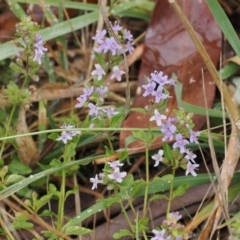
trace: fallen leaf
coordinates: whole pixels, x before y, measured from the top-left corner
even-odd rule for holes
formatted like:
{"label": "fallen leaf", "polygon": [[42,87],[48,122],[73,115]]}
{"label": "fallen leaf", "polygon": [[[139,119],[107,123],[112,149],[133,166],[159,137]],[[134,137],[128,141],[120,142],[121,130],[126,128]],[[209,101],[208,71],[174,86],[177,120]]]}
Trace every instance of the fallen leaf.
{"label": "fallen leaf", "polygon": [[[138,86],[134,100],[133,107],[138,108],[143,108],[150,104],[153,99],[152,97],[144,97],[141,86],[145,83],[144,76],[148,76],[155,71],[162,71],[171,78],[173,73],[177,75],[178,79],[183,85],[182,99],[188,103],[199,106],[204,107],[204,95],[202,85],[202,71],[206,88],[206,94],[208,108],[212,106],[215,94],[215,85],[198,51],[188,33],[183,26],[167,0],[161,1],[157,1],[149,27],[146,35],[141,67],[138,79]],[[219,60],[221,48],[221,32],[204,1],[190,1],[180,0],[179,4],[185,13],[187,17],[193,26],[214,64],[216,66]],[[136,112],[131,112],[121,127],[149,128],[149,119],[152,116]],[[169,92],[172,97],[167,106],[168,110],[167,116],[173,115],[173,109],[177,108],[177,100],[174,93],[173,87]],[[205,116],[194,115],[193,120],[195,124],[195,130],[202,128],[206,121]],[[136,152],[144,151],[145,148],[142,141],[136,141],[127,146],[130,148],[136,148]],[[120,148],[124,148],[125,139],[132,134],[130,131],[122,131],[120,134]],[[161,137],[156,137],[149,148],[154,149],[162,146]]]}
{"label": "fallen leaf", "polygon": [[[39,156],[37,147],[32,137],[33,136],[25,136],[27,137],[22,137],[16,138],[16,143],[17,141],[18,148],[17,152],[21,162],[27,165],[27,166],[34,167],[38,159],[38,155]],[[20,108],[18,120],[16,124],[16,135],[29,133],[29,130],[26,121],[26,111],[25,106],[21,106]]]}

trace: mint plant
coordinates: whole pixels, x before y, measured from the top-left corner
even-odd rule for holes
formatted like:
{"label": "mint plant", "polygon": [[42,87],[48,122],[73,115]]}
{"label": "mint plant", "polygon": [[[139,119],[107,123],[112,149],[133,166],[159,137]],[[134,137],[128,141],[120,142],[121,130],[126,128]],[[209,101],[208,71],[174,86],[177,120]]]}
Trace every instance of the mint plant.
{"label": "mint plant", "polygon": [[[189,185],[185,183],[174,189],[174,181],[177,169],[185,169],[185,175],[197,176],[197,169],[200,165],[196,163],[196,156],[188,147],[189,143],[197,143],[200,132],[193,130],[192,114],[187,114],[181,109],[176,109],[171,117],[167,117],[164,113],[170,96],[169,88],[174,87],[176,83],[175,79],[167,77],[160,71],[156,71],[145,77],[145,82],[142,86],[143,97],[151,96],[153,101],[143,109],[132,108],[131,111],[138,111],[149,116],[149,127],[148,131],[139,129],[132,131],[132,138],[143,142],[145,146],[145,155],[146,161],[145,178],[135,180],[133,174],[127,174],[125,161],[129,158],[127,149],[118,154],[119,158],[110,162],[106,162],[101,172],[92,176],[89,180],[92,184],[92,190],[97,189],[99,185],[104,186],[112,195],[99,200],[106,208],[114,204],[119,204],[128,224],[128,229],[122,229],[113,235],[114,240],[127,236],[134,238],[156,240],[163,239],[172,240],[189,239],[188,235],[184,230],[184,226],[179,222],[181,215],[177,212],[171,212],[171,203],[176,197],[185,193]],[[76,109],[87,108],[89,117],[82,123],[73,123],[69,121],[60,126],[61,133],[53,133],[48,137],[58,142],[59,146],[63,146],[63,154],[59,159],[53,159],[48,165],[38,164],[46,171],[52,168],[59,168],[59,171],[55,171],[55,175],[61,178],[61,183],[59,189],[51,183],[47,183],[47,193],[41,197],[34,191],[29,198],[21,202],[21,206],[29,213],[33,215],[38,215],[40,222],[44,220],[40,217],[46,216],[51,217],[54,231],[49,226],[41,232],[44,239],[64,239],[65,236],[91,234],[92,230],[81,226],[76,222],[70,220],[64,215],[65,209],[64,203],[69,195],[77,192],[77,188],[66,190],[66,179],[78,171],[78,166],[73,166],[68,170],[61,167],[74,162],[78,144],[85,133],[82,129],[88,127],[88,134],[96,134],[97,130],[102,129],[101,136],[104,141],[106,151],[105,157],[117,154],[113,143],[113,139],[116,129],[119,129],[125,117],[124,109],[105,105],[105,100],[110,94],[109,88],[104,82],[106,75],[111,74],[110,79],[122,80],[127,71],[119,68],[119,64],[123,59],[123,53],[132,53],[134,49],[133,44],[133,35],[116,22],[112,26],[112,32],[98,30],[93,38],[99,44],[93,51],[92,56],[96,61],[93,71],[91,72],[92,80],[85,85],[82,94],[77,98]],[[28,18],[17,25],[17,35],[20,39],[16,41],[19,51],[11,66],[24,80],[21,90],[14,83],[10,83],[6,91],[14,106],[29,104],[31,95],[26,89],[30,80],[38,81],[37,71],[42,61],[42,57],[47,50],[44,46],[42,38],[38,32],[39,26]],[[166,199],[168,203],[166,211],[166,218],[161,225],[152,229],[149,225],[149,218],[147,211],[149,203],[160,199]],[[31,218],[28,214],[16,214],[12,225],[16,229],[33,229],[35,225],[30,222]],[[18,175],[8,174],[8,168],[4,167],[0,172],[1,189],[5,189],[8,185],[24,178]],[[169,194],[150,194],[149,187],[152,183],[159,183],[162,182],[170,182]],[[161,163],[171,168],[171,173],[161,177],[150,178],[150,166],[158,167]],[[157,149],[157,153],[151,155],[149,148],[156,135],[152,131],[162,136],[163,148]],[[137,213],[132,202],[142,189],[144,193],[143,211]],[[40,210],[52,199],[58,200],[58,210],[55,214],[50,210]],[[124,205],[126,201],[135,218],[134,222],[130,219]],[[13,97],[17,91],[18,98]]]}

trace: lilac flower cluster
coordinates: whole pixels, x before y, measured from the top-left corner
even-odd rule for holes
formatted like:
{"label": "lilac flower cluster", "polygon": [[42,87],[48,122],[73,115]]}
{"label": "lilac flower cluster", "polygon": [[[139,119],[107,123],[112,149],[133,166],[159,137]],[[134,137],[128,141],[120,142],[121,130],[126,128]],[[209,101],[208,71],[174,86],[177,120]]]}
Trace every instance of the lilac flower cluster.
{"label": "lilac flower cluster", "polygon": [[114,22],[116,23],[112,26],[112,28],[120,43],[124,43],[125,46],[123,46],[119,45],[113,36],[108,37],[106,36],[107,32],[105,29],[101,31],[102,30],[98,30],[97,29],[96,34],[93,38],[99,45],[98,47],[93,50],[98,53],[103,53],[105,54],[109,52],[113,55],[111,56],[119,55],[123,53],[123,51],[127,53],[127,52],[132,53],[134,49],[132,41],[133,41],[133,37],[131,33],[127,30],[120,26],[118,22]]}
{"label": "lilac flower cluster", "polygon": [[[74,136],[81,134],[81,131],[62,131],[61,134],[61,136],[55,140],[59,141],[63,141],[64,145],[65,144],[69,141],[73,139]],[[65,124],[60,127],[62,129],[73,129],[76,127],[73,125],[67,125]]]}
{"label": "lilac flower cluster", "polygon": [[154,73],[151,73],[151,78],[147,78],[147,84],[141,86],[144,90],[145,88],[145,92],[143,94],[144,97],[151,95],[155,97],[155,103],[159,103],[161,100],[165,100],[169,98],[170,98],[169,94],[166,89],[166,86],[173,85],[175,85],[175,83],[174,79],[168,79],[168,77],[163,75],[163,74],[160,70],[160,72],[155,71]]}
{"label": "lilac flower cluster", "polygon": [[[185,139],[182,131],[178,129],[179,122],[185,122],[176,117],[167,118],[167,117],[159,112],[158,109],[154,109],[154,115],[150,119],[150,121],[155,121],[160,130],[163,134],[162,142],[175,140],[173,145],[173,149],[179,149],[179,153],[186,154],[184,158],[188,160],[186,172],[187,176],[190,172],[193,176],[197,176],[195,170],[199,165],[195,163],[196,155],[192,153],[189,149],[186,148],[186,144],[193,143],[199,144],[197,138],[200,134],[199,130],[196,132],[190,129],[190,123],[186,123],[184,127],[189,134],[189,141]],[[146,90],[143,94],[144,97],[151,95],[155,97],[155,103],[158,103],[163,100],[170,98],[169,94],[166,89],[168,86],[175,85],[174,79],[168,79],[168,77],[164,76],[162,72],[156,72],[151,74],[151,79],[147,78],[147,84],[141,87]],[[159,152],[151,157],[155,162],[154,167],[158,166],[161,161],[162,163],[163,157],[163,150],[159,150]],[[183,127],[181,125],[181,130]]]}
{"label": "lilac flower cluster", "polygon": [[42,36],[40,34],[36,34],[35,37],[34,42],[35,40],[34,48],[35,46],[35,51],[34,49],[35,54],[33,60],[33,61],[37,61],[40,66],[41,63],[41,59],[43,56],[45,51],[46,52],[47,50],[48,49],[43,46]]}
{"label": "lilac flower cluster", "polygon": [[[107,74],[105,72],[99,64],[95,64],[95,70],[92,71],[91,74],[93,77],[100,81],[101,79],[102,81],[103,76]],[[125,75],[125,71],[121,70],[118,66],[114,66],[112,70],[113,73],[112,74],[110,78],[111,79],[117,78],[116,79],[118,80],[116,81],[121,81],[121,77],[124,73]]]}
{"label": "lilac flower cluster", "polygon": [[78,103],[74,106],[77,108],[80,108],[84,106],[88,106],[89,110],[89,115],[94,117],[98,118],[101,116],[106,116],[109,118],[113,117],[115,115],[119,113],[117,112],[115,112],[113,107],[104,108],[96,105],[91,102],[89,102],[91,97],[98,100],[101,104],[102,103],[104,102],[104,98],[109,90],[107,86],[102,87],[104,86],[96,87],[93,86],[89,87],[85,87],[83,90],[83,94],[80,95],[77,99]]}
{"label": "lilac flower cluster", "polygon": [[[170,213],[167,219],[163,221],[162,226],[163,229],[159,231],[160,230],[153,229],[152,232],[155,236],[150,239],[153,240],[173,240],[171,239],[178,240],[186,239],[183,236],[185,235],[183,231],[184,227],[182,224],[178,223],[178,219],[179,220],[183,217],[177,212],[172,212],[174,213]],[[174,237],[172,236],[172,232],[176,233],[174,235],[177,233],[178,230],[181,234],[178,234],[180,235]]]}
{"label": "lilac flower cluster", "polygon": [[[187,176],[190,172],[193,176],[197,175],[195,171],[196,168],[199,167],[199,164],[196,164],[194,159],[196,158],[196,155],[188,149],[187,150],[186,145],[190,143],[194,143],[198,144],[198,142],[197,138],[200,134],[199,130],[196,132],[189,129],[190,134],[190,138],[189,141],[184,138],[183,134],[177,132],[177,128],[175,124],[177,123],[177,118],[175,117],[171,118],[168,118],[165,123],[161,123],[161,127],[160,129],[163,134],[162,142],[169,141],[173,141],[171,140],[175,139],[175,141],[173,144],[173,149],[179,149],[179,153],[186,154],[184,158],[188,160],[187,166],[186,173]],[[162,160],[163,158],[163,150],[158,150],[160,151],[156,154],[152,156],[152,159],[156,161],[154,166],[157,167]],[[161,121],[159,116],[161,116],[161,120],[164,115],[160,115],[159,113],[156,109],[155,114],[156,115],[150,118],[151,122],[154,119],[157,123],[158,127],[159,125],[157,121]]]}
{"label": "lilac flower cluster", "polygon": [[[125,172],[120,172],[120,168],[119,167],[123,166],[123,163],[119,163],[121,162],[119,160],[115,160],[117,161],[107,163],[110,165],[111,169],[111,173],[106,174],[104,173],[97,174],[96,173],[95,178],[90,178],[90,182],[93,183],[92,190],[93,190],[98,187],[97,186],[98,183],[103,183],[107,184],[108,180],[106,179],[109,178],[108,179],[113,180],[119,183],[121,183],[122,182],[124,177],[126,177],[127,173]],[[107,176],[108,177],[106,178],[105,176]],[[97,178],[99,177],[100,179]]]}

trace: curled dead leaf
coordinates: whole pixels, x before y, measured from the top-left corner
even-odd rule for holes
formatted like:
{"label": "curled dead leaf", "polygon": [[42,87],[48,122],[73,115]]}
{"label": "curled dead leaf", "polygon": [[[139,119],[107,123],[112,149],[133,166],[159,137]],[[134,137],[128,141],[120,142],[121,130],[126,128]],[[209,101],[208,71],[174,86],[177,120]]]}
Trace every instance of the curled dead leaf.
{"label": "curled dead leaf", "polygon": [[[17,141],[18,148],[17,152],[21,162],[27,165],[28,166],[33,167],[38,159],[39,156],[37,147],[32,137],[33,136],[25,136],[27,137],[22,137],[16,138],[16,143]],[[28,127],[26,121],[26,110],[25,106],[21,106],[20,108],[18,120],[16,126],[16,134],[24,134],[29,133]]]}

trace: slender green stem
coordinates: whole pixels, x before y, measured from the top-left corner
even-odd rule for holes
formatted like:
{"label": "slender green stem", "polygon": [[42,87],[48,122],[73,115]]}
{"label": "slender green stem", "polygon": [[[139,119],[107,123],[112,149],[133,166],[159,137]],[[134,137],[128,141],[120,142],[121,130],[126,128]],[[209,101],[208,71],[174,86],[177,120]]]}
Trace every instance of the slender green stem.
{"label": "slender green stem", "polygon": [[[64,210],[65,194],[66,177],[66,171],[64,168],[62,171],[62,178],[60,192],[58,208],[58,212],[57,229],[60,230],[61,230],[63,222],[64,214]],[[66,148],[65,146],[64,157],[64,163],[68,162],[67,161],[66,152]]]}
{"label": "slender green stem", "polygon": [[114,153],[114,149],[110,138],[110,134],[108,133],[107,132],[107,137],[106,137],[108,141],[109,145],[110,148],[112,153]]}
{"label": "slender green stem", "polygon": [[124,215],[130,227],[132,232],[134,233],[134,229],[131,222],[125,209],[123,205],[122,200],[120,200],[119,203],[123,212]]}
{"label": "slender green stem", "polygon": [[58,214],[57,229],[60,230],[61,230],[63,222],[64,212],[65,193],[65,188],[66,172],[64,168],[62,171],[62,179],[61,184],[60,195],[58,209]]}
{"label": "slender green stem", "polygon": [[[16,105],[13,105],[13,108],[12,108],[8,119],[6,128],[5,137],[8,135],[8,132],[10,128],[10,125],[12,121],[13,115],[16,109]],[[0,158],[1,160],[2,156],[4,149],[6,141],[3,141],[0,151]]]}
{"label": "slender green stem", "polygon": [[128,203],[129,201],[129,205],[135,217],[136,217],[136,212],[133,205],[132,204],[131,200],[129,198]]}
{"label": "slender green stem", "polygon": [[166,215],[168,219],[168,217],[171,209],[171,204],[173,196],[173,192],[174,184],[175,174],[176,170],[174,166],[173,169],[173,173],[172,171],[173,178],[172,182],[171,180],[169,195],[167,209]]}
{"label": "slender green stem", "polygon": [[[46,130],[33,132],[29,133],[21,134],[10,136],[0,138],[0,141],[12,139],[19,138],[19,137],[32,136],[36,135],[49,133],[60,132],[64,131],[64,129],[49,129],[51,130]],[[135,131],[144,130],[148,131],[148,129],[146,128],[93,128],[95,129],[91,129],[92,132],[103,132],[114,131],[118,132],[123,131]],[[73,129],[68,129],[68,131],[76,131],[89,132],[90,130],[89,128],[75,128]],[[156,128],[155,130],[158,131],[160,130]],[[154,130],[153,128],[152,130]]]}
{"label": "slender green stem", "polygon": [[143,214],[143,218],[146,217],[147,209],[148,194],[149,182],[149,148],[150,147],[146,146],[146,150],[145,154],[146,160],[146,183],[145,192],[144,199]]}
{"label": "slender green stem", "polygon": [[148,240],[147,236],[145,231],[141,232],[143,233],[143,236],[145,240]]}

